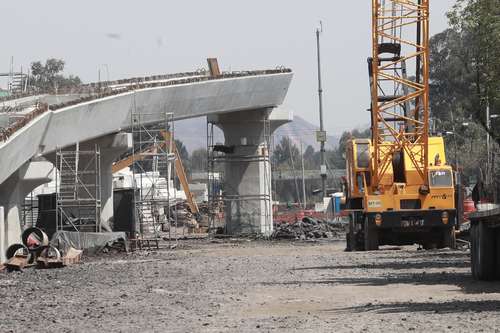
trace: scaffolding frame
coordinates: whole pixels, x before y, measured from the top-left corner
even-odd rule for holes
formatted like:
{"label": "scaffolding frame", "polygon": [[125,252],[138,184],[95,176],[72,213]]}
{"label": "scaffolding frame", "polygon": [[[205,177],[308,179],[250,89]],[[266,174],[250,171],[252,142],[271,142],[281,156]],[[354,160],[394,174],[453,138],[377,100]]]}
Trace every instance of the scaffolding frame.
{"label": "scaffolding frame", "polygon": [[31,227],[35,227],[38,218],[39,210],[38,203],[38,199],[33,192],[30,192],[27,197],[26,197],[22,206],[22,226],[23,230]]}
{"label": "scaffolding frame", "polygon": [[[263,142],[258,144],[241,144],[240,147],[253,147],[257,153],[248,155],[244,154],[240,154],[224,153],[217,149],[218,144],[214,142],[214,128],[218,123],[207,118],[207,160],[208,170],[207,174],[208,190],[209,226],[210,231],[216,230],[216,223],[221,223],[221,218],[220,210],[225,211],[228,205],[232,205],[237,202],[244,208],[245,204],[250,211],[250,202],[259,202],[260,217],[265,219],[264,230],[270,232],[272,229],[273,220],[272,215],[272,184],[271,157],[272,140],[269,114],[267,114],[264,119],[256,121],[263,126]],[[263,193],[249,194],[243,195],[239,194],[229,195],[225,193],[224,188],[229,186],[224,180],[224,174],[220,169],[219,165],[227,166],[232,163],[243,163],[257,163],[262,169],[263,183],[263,187],[259,186]],[[223,224],[224,233],[227,233],[227,223]],[[257,140],[261,142],[261,135]]]}
{"label": "scaffolding frame", "polygon": [[[171,190],[170,181],[172,177],[172,168],[175,157],[173,140],[168,140],[164,133],[169,132],[173,135],[174,131],[174,113],[164,113],[162,120],[158,121],[158,113],[137,112],[134,98],[134,106],[131,113],[131,126],[133,141],[132,157],[134,162],[132,166],[134,185],[136,189],[134,198],[136,227],[137,240],[141,248],[143,242],[149,246],[151,241],[155,241],[158,248],[158,239],[163,238],[161,234],[168,224],[168,239],[178,241],[177,202],[175,186],[173,188],[173,198],[170,194]],[[174,214],[170,214],[173,206]],[[174,227],[174,233],[171,232]]]}
{"label": "scaffolding frame", "polygon": [[100,150],[98,145],[95,145],[94,150],[81,151],[78,142],[73,150],[64,150],[59,147],[56,151],[56,165],[59,171],[59,175],[56,179],[56,230],[74,230],[78,232],[102,232],[102,227],[100,222],[101,216],[101,173]]}

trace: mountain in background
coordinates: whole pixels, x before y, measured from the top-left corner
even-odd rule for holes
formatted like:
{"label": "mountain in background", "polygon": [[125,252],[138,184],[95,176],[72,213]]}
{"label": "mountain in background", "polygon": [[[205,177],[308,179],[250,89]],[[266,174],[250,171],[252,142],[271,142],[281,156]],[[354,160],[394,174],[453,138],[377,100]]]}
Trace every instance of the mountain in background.
{"label": "mountain in background", "polygon": [[[298,116],[294,116],[294,120],[282,126],[275,131],[274,136],[274,144],[279,143],[282,137],[287,136],[299,147],[302,140],[304,150],[310,144],[315,150],[319,150],[319,144],[316,140],[316,136],[315,132],[320,128],[310,123],[304,119]],[[177,121],[175,123],[175,137],[183,142],[190,154],[194,150],[201,148],[206,148],[207,136],[207,126],[205,117],[196,118]],[[327,137],[326,149],[332,149],[337,146],[340,137],[336,135],[331,135]],[[222,131],[217,130],[214,134],[214,142],[224,142]]]}
{"label": "mountain in background", "polygon": [[[319,130],[319,126],[312,124],[299,116],[294,116],[293,121],[278,128],[274,134],[274,140],[275,144],[279,143],[282,137],[288,136],[299,148],[302,141],[304,151],[307,146],[311,145],[316,151],[320,149],[320,144],[316,140],[316,131]],[[336,148],[341,137],[337,135],[327,135],[326,149],[330,150]]]}

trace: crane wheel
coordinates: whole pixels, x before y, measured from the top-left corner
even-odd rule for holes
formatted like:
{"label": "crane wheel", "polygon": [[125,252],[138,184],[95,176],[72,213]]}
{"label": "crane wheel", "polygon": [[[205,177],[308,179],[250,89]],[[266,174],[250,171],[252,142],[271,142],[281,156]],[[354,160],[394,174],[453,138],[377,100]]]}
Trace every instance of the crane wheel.
{"label": "crane wheel", "polygon": [[451,249],[456,249],[456,236],[455,229],[456,228],[452,227],[444,230],[443,235],[443,246],[441,247],[445,248],[447,247]]}
{"label": "crane wheel", "polygon": [[357,246],[355,245],[357,244],[356,237],[355,228],[355,215],[350,213],[349,218],[349,229],[347,233],[346,234],[346,251],[349,252],[356,251]]}
{"label": "crane wheel", "polygon": [[351,214],[349,217],[349,230],[346,234],[346,252],[358,251],[362,251],[365,249],[364,238],[364,232],[356,231],[356,226],[359,221],[359,217],[355,214]]}
{"label": "crane wheel", "polygon": [[495,278],[496,280],[500,280],[500,229],[496,229],[495,236],[495,261],[495,269],[496,267]]}
{"label": "crane wheel", "polygon": [[364,250],[367,251],[371,251],[378,250],[379,248],[378,230],[374,227],[370,225],[368,217],[365,217],[364,226]]}

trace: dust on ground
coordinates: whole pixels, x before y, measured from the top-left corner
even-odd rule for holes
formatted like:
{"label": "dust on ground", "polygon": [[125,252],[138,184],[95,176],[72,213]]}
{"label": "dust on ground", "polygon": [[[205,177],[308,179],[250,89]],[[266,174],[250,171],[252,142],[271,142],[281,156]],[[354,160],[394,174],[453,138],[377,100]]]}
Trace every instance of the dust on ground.
{"label": "dust on ground", "polygon": [[420,251],[415,247],[387,248],[374,252],[344,252],[345,241],[302,242],[234,241],[197,240],[182,242],[173,250],[147,251],[87,258],[83,264],[52,270],[28,269],[21,273],[0,273],[0,332],[44,331],[59,332],[367,332],[449,332],[496,331],[500,326],[500,282],[478,282],[471,280],[469,252],[445,250]]}

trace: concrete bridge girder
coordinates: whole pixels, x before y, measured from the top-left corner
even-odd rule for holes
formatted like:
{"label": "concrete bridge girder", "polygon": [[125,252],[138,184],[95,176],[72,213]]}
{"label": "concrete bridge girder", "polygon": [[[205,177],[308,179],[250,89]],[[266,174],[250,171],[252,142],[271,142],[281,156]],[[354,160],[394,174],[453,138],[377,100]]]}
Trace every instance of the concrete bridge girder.
{"label": "concrete bridge girder", "polygon": [[55,151],[57,147],[64,147],[121,131],[131,127],[131,113],[156,114],[158,118],[150,117],[151,122],[163,120],[165,113],[173,113],[175,120],[239,111],[278,106],[284,101],[293,73],[275,74],[215,80],[162,87],[148,88],[107,97],[71,106],[55,111],[51,111],[43,114],[18,131],[5,142],[0,142],[0,158],[2,165],[0,172],[0,185],[23,164],[34,156],[44,155]]}
{"label": "concrete bridge girder", "polygon": [[[122,136],[121,139],[113,135],[131,127],[131,113],[157,114],[157,119],[150,118],[151,122],[163,120],[165,113],[173,113],[175,120],[204,116],[222,115],[236,113],[258,118],[283,102],[292,78],[293,73],[280,73],[222,79],[160,87],[146,88],[85,102],[42,114],[17,131],[6,141],[0,143],[0,159],[2,166],[0,170],[0,206],[4,206],[5,231],[0,233],[0,244],[6,246],[20,239],[20,208],[26,195],[39,185],[51,181],[46,177],[31,176],[26,170],[32,170],[30,160],[34,157],[45,157],[55,163],[55,152],[58,147],[69,147],[77,142],[90,144],[100,140],[108,141],[111,136],[115,145],[108,146],[111,150],[103,154],[104,158],[101,162],[101,176],[103,207],[101,222],[104,227],[112,216],[112,183],[111,164],[116,157],[126,150],[130,142]],[[235,174],[238,183],[253,182],[251,174],[259,171],[249,171],[248,176]],[[76,97],[68,95],[64,97],[42,96],[42,100],[71,100]],[[230,125],[226,122],[224,126],[228,141],[232,140]],[[259,130],[247,124],[246,131]],[[39,169],[53,168],[49,162]],[[252,220],[251,225],[260,226],[260,222]],[[104,143],[100,151],[106,149]]]}

